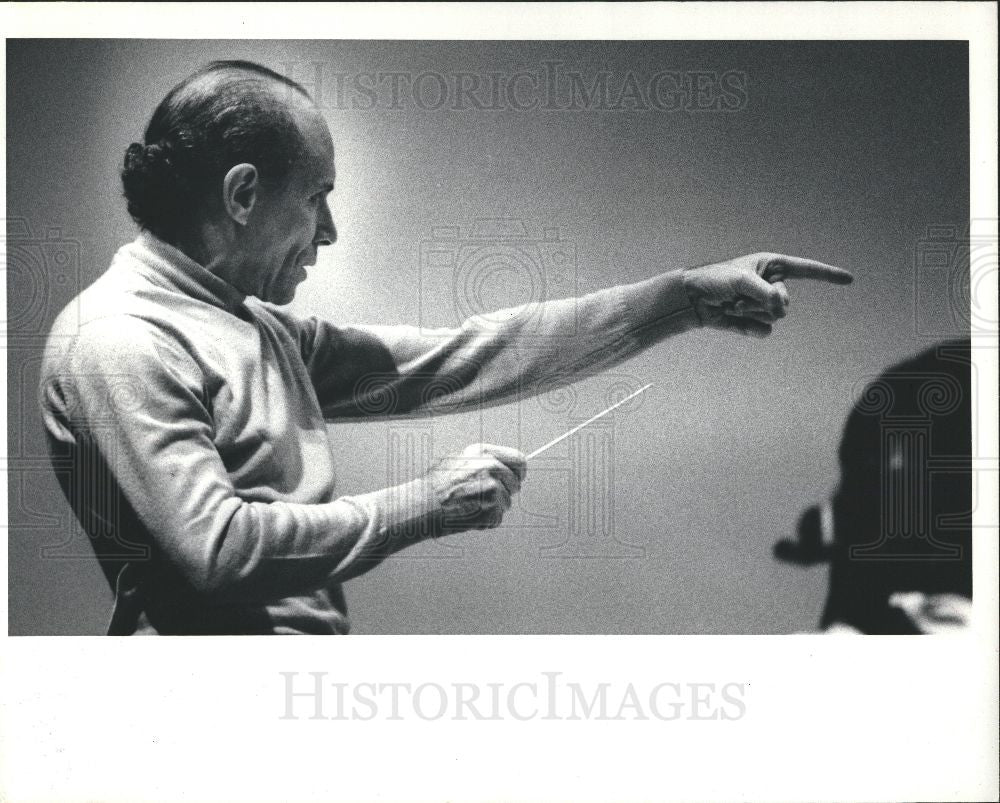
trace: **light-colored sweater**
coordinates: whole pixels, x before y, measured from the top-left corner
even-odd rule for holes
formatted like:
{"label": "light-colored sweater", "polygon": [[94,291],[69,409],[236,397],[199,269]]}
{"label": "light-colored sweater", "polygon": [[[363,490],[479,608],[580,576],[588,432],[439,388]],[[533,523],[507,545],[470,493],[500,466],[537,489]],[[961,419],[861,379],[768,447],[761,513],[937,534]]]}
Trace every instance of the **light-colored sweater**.
{"label": "light-colored sweater", "polygon": [[110,633],[345,633],[349,628],[341,582],[370,568],[409,541],[421,502],[412,497],[413,484],[343,498],[336,494],[335,454],[351,445],[331,441],[325,421],[376,416],[407,416],[504,403],[550,388],[553,381],[574,381],[627,359],[660,339],[698,325],[678,272],[576,298],[545,302],[542,309],[517,308],[490,316],[489,327],[469,321],[459,328],[429,332],[408,326],[339,326],[316,318],[300,319],[284,310],[245,296],[173,247],[145,232],[117,253],[109,269],[57,318],[46,348],[41,387],[42,410],[54,467],[75,514],[87,532],[117,598]]}

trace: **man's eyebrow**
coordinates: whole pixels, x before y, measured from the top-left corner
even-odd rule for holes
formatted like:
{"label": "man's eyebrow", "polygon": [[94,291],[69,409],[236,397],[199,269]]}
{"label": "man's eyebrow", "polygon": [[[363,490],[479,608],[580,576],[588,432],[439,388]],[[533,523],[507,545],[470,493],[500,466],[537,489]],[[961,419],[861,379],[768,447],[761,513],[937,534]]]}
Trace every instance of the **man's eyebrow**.
{"label": "man's eyebrow", "polygon": [[332,192],[334,189],[334,182],[331,180],[322,183],[320,189],[328,193]]}

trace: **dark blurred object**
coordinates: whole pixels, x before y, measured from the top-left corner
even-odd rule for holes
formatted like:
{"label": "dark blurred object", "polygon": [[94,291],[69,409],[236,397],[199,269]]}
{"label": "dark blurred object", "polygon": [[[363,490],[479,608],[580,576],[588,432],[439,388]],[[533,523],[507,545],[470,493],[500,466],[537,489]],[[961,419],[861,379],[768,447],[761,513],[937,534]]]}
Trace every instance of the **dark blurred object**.
{"label": "dark blurred object", "polygon": [[848,419],[840,448],[841,484],[831,501],[807,509],[799,521],[798,540],[776,543],[775,554],[781,560],[806,565],[829,561],[831,565],[828,599],[820,623],[824,629],[840,622],[868,634],[923,633],[916,618],[889,600],[898,592],[918,592],[924,595],[953,595],[972,600],[971,538],[972,500],[971,449],[971,343],[968,339],[938,344],[912,359],[891,368],[866,385]]}
{"label": "dark blurred object", "polygon": [[806,509],[799,519],[797,540],[785,539],[774,545],[774,555],[782,561],[807,566],[830,561],[835,555],[835,532],[833,521],[832,500],[827,500],[822,503]]}

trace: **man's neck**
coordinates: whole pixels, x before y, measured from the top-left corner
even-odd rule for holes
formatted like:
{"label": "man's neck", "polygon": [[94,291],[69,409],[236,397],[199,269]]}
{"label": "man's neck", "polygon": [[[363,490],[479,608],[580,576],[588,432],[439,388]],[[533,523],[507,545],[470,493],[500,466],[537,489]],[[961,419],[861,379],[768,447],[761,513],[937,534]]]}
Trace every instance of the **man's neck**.
{"label": "man's neck", "polygon": [[232,286],[242,290],[239,281],[241,273],[239,262],[225,245],[222,237],[209,226],[203,226],[199,232],[187,237],[179,237],[167,242],[182,252],[189,258]]}

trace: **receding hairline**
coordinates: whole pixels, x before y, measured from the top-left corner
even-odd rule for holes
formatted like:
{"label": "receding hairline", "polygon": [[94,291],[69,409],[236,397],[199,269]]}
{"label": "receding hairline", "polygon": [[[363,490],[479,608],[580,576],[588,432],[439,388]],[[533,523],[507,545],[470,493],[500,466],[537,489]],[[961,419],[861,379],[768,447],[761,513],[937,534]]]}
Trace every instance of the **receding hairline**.
{"label": "receding hairline", "polygon": [[284,101],[290,109],[294,104],[316,108],[315,102],[304,87],[288,77],[253,62],[230,60],[217,60],[203,66],[177,84],[164,99],[180,100],[189,95],[207,93],[216,94],[231,90],[237,95],[241,87],[250,88],[270,95],[277,100]]}
{"label": "receding hairline", "polygon": [[147,127],[147,140],[161,113],[171,114],[191,103],[198,108],[210,97],[221,103],[220,108],[237,104],[244,98],[259,104],[262,100],[265,107],[274,104],[275,110],[292,128],[296,151],[300,156],[307,148],[304,121],[315,115],[322,119],[318,106],[306,90],[292,79],[254,62],[234,60],[216,60],[203,65],[174,86],[158,106]]}

